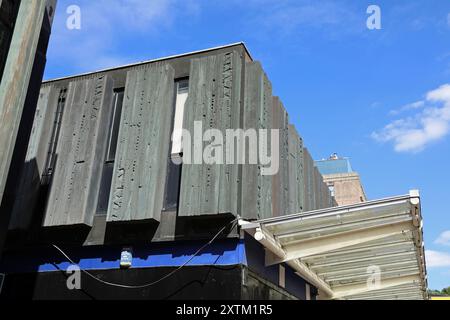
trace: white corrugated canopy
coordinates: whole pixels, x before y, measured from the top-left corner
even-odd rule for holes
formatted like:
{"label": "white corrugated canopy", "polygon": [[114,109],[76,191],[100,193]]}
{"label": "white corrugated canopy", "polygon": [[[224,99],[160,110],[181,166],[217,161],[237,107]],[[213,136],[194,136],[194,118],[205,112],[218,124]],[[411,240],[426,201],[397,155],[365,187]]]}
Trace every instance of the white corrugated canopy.
{"label": "white corrugated canopy", "polygon": [[384,199],[348,206],[331,208],[251,222],[241,221],[242,228],[266,247],[266,261],[268,265],[287,263],[301,276],[318,288],[322,299],[393,300],[419,300],[428,299],[427,290],[427,279],[423,238],[423,227],[419,191],[411,191],[408,195]]}

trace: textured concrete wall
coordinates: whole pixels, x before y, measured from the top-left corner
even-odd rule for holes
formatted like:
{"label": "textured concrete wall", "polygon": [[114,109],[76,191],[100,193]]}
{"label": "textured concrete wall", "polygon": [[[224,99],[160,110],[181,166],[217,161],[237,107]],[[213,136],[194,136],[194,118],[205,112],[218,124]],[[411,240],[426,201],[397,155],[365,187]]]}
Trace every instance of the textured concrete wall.
{"label": "textured concrete wall", "polygon": [[20,0],[0,0],[0,78],[2,76],[9,50],[14,27],[20,3]]}
{"label": "textured concrete wall", "polygon": [[61,128],[60,139],[57,149],[57,160],[47,206],[44,226],[48,227],[79,224],[92,225],[95,212],[100,184],[103,160],[106,150],[109,119],[111,114],[112,108],[113,81],[108,75],[72,82],[69,86],[67,100]]}
{"label": "textured concrete wall", "polygon": [[171,122],[173,118],[174,72],[173,68],[168,65],[155,64],[128,72],[124,97],[116,157],[108,211],[107,222],[121,222],[154,220],[159,221],[163,203],[167,165],[171,135]]}
{"label": "textured concrete wall", "polygon": [[[272,92],[272,86],[261,66],[258,62],[246,63],[245,99],[244,104],[244,130],[253,129],[258,130],[263,129],[270,130],[272,127],[272,105],[273,101]],[[242,217],[249,219],[259,219],[272,217],[272,176],[263,176],[261,171],[262,167],[258,164],[245,164],[242,170]],[[269,136],[268,141],[267,154],[271,154],[270,146],[271,142]],[[246,151],[248,156],[249,146],[246,142]],[[262,140],[258,133],[258,142]]]}
{"label": "textured concrete wall", "polygon": [[310,154],[307,148],[304,148],[303,152],[304,156],[304,185],[305,189],[304,200],[305,205],[304,206],[304,211],[309,211],[314,210],[315,206],[314,195],[314,182],[313,169],[314,165]]}
{"label": "textured concrete wall", "polygon": [[40,93],[31,134],[25,161],[25,165],[20,178],[19,188],[12,212],[10,224],[9,228],[14,230],[17,229],[22,229],[26,230],[30,225],[41,186],[41,180],[46,168],[45,169],[54,124],[60,89],[50,85],[42,87]]}
{"label": "textured concrete wall", "polygon": [[19,10],[15,28],[11,43],[9,52],[0,85],[0,199],[2,199],[9,171],[10,164],[13,154],[25,101],[27,95],[39,39],[47,6],[51,5],[54,11],[55,1],[22,1]]}
{"label": "textured concrete wall", "polygon": [[272,128],[279,130],[280,134],[279,143],[280,150],[279,167],[278,173],[272,177],[272,206],[273,216],[284,216],[289,211],[287,206],[289,197],[288,190],[289,168],[288,164],[289,140],[288,130],[289,124],[289,117],[282,103],[278,97],[273,97],[272,115],[272,122],[273,120]]}
{"label": "textured concrete wall", "polygon": [[[189,96],[185,109],[184,127],[192,134],[192,160],[197,156],[201,156],[205,146],[211,144],[204,142],[202,150],[196,150],[194,139],[194,122],[202,122],[203,132],[209,129],[218,129],[225,135],[225,129],[236,129],[240,127],[242,70],[242,57],[234,50],[233,52],[192,60],[191,64]],[[179,211],[179,216],[215,215],[225,213],[238,214],[239,191],[239,166],[235,164],[211,165],[202,162],[202,164],[183,164],[182,172]],[[228,143],[224,138],[224,144]]]}
{"label": "textured concrete wall", "polygon": [[303,194],[304,190],[303,185],[303,144],[301,139],[293,125],[289,125],[289,155],[288,153],[289,161],[289,178],[288,189],[289,197],[287,214],[293,214],[302,212],[303,210],[304,195]]}
{"label": "textured concrete wall", "polygon": [[[43,86],[34,122],[26,163],[29,169],[25,170],[21,178],[20,196],[16,200],[11,228],[27,228],[32,217],[32,208],[40,189],[60,90],[69,85],[57,150],[57,161],[47,203],[44,226],[55,227],[78,225],[94,226],[89,237],[91,243],[102,244],[105,238],[107,226],[114,226],[124,222],[146,227],[141,221],[157,221],[155,237],[174,240],[181,235],[191,236],[200,229],[217,229],[206,220],[177,218],[204,216],[227,218],[226,214],[238,215],[250,220],[303,212],[325,207],[333,200],[300,136],[294,126],[289,125],[289,117],[280,99],[272,96],[271,83],[258,62],[246,61],[242,53],[234,50],[214,52],[198,58],[187,57],[173,62],[157,62],[104,73],[49,83]],[[189,96],[185,108],[184,128],[190,131],[194,139],[194,122],[201,122],[204,132],[209,129],[218,129],[224,134],[226,147],[226,129],[279,129],[279,172],[273,176],[262,176],[261,165],[215,164],[195,164],[183,163],[181,176],[179,210],[161,215],[165,189],[174,106],[175,80],[189,76]],[[111,187],[107,217],[95,216],[107,144],[114,89],[125,88],[118,143]],[[196,144],[192,139],[192,160],[201,155],[210,141],[203,141],[201,150],[195,150]],[[237,144],[234,151],[237,157]],[[268,147],[267,154],[273,151]]]}
{"label": "textured concrete wall", "polygon": [[[41,83],[45,65],[45,58],[55,6],[57,0],[49,0],[45,1],[21,1],[16,20],[12,17],[11,22],[15,22],[13,34],[6,41],[2,41],[3,53],[0,70],[1,77],[0,90],[0,257],[4,245],[16,195],[19,188],[18,178],[24,166],[27,144],[30,134],[39,91],[39,84]],[[7,53],[6,63],[4,63],[6,51]],[[4,1],[1,5],[7,5]],[[5,45],[9,45],[9,51]],[[8,1],[10,2],[17,3],[17,1]]]}

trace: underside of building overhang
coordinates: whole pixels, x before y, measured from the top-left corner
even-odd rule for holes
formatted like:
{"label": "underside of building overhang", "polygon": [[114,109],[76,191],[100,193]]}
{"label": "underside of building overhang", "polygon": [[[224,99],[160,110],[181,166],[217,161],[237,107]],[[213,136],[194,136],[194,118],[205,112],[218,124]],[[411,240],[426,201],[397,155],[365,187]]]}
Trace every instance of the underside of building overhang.
{"label": "underside of building overhang", "polygon": [[427,288],[427,277],[423,236],[423,223],[421,213],[420,196],[418,191],[412,191],[407,195],[372,201],[354,205],[331,208],[251,222],[241,221],[242,230],[252,236],[266,248],[266,265],[286,263],[296,270],[299,275],[318,288],[322,299],[369,300],[421,300],[428,299]]}

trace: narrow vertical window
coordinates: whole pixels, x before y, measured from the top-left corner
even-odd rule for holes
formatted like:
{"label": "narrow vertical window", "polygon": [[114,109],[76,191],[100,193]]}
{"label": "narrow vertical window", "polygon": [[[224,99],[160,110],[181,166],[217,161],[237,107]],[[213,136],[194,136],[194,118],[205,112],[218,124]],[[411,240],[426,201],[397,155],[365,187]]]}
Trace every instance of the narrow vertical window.
{"label": "narrow vertical window", "polygon": [[185,106],[188,98],[189,88],[189,79],[184,79],[175,82],[175,102],[174,109],[173,132],[172,141],[170,147],[170,153],[168,161],[168,166],[163,211],[176,211],[178,207],[182,166],[182,156],[183,152],[182,147],[182,134]]}
{"label": "narrow vertical window", "polygon": [[97,214],[102,215],[107,214],[108,207],[114,167],[120,124],[124,94],[124,90],[121,89],[114,92],[114,98],[113,111],[111,116],[109,125],[108,144],[106,151],[105,159],[103,167],[102,177],[97,206]]}
{"label": "narrow vertical window", "polygon": [[182,154],[182,134],[181,130],[183,129],[184,111],[186,102],[188,97],[189,89],[189,84],[188,80],[184,80],[176,82],[176,90],[177,90],[176,94],[175,109],[174,122],[173,133],[174,131],[172,146],[171,155],[178,156]]}
{"label": "narrow vertical window", "polygon": [[51,181],[54,171],[56,164],[56,159],[57,157],[56,150],[58,143],[62,122],[63,115],[66,101],[67,93],[67,88],[62,88],[59,94],[58,103],[54,118],[54,121],[51,134],[49,145],[47,158],[42,180],[42,185],[49,185]]}

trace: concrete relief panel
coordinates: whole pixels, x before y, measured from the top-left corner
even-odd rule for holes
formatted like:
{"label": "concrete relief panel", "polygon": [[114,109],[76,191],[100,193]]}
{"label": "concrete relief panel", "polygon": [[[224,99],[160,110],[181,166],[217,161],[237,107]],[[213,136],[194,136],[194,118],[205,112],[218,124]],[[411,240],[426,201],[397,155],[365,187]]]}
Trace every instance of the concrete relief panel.
{"label": "concrete relief panel", "polygon": [[45,227],[73,225],[92,225],[97,203],[97,198],[100,185],[102,165],[107,144],[108,124],[112,109],[113,81],[109,76],[99,76],[94,78],[78,80],[70,83],[67,95],[67,99],[60,132],[59,141],[56,151],[56,165],[54,170],[44,224]]}
{"label": "concrete relief panel", "polygon": [[163,204],[167,166],[171,137],[171,133],[174,105],[174,69],[168,65],[162,64],[156,64],[149,66],[144,66],[128,72],[124,97],[113,177],[108,210],[107,221],[112,222],[160,221],[160,217]]}
{"label": "concrete relief panel", "polygon": [[26,230],[30,225],[41,186],[42,177],[45,173],[49,150],[58,104],[61,89],[50,85],[41,87],[31,134],[25,161],[25,165],[21,174],[19,188],[12,212],[9,229],[12,230],[21,229]]}
{"label": "concrete relief panel", "polygon": [[[242,58],[238,52],[233,52],[192,60],[189,82],[189,96],[185,109],[184,127],[191,135],[191,154],[183,153],[183,160],[179,212],[179,216],[193,216],[227,214],[238,215],[239,166],[236,159],[237,143],[228,150],[228,142],[226,132],[227,128],[234,130],[240,128],[241,110],[241,98]],[[201,135],[211,129],[216,130],[221,133],[224,141],[217,141],[207,138],[201,143]],[[221,164],[209,164],[204,161],[203,152],[208,156],[213,155],[222,157]],[[210,147],[215,147],[215,153],[211,152]],[[234,159],[234,161],[228,161],[227,156]],[[191,158],[188,164],[187,157]]]}
{"label": "concrete relief panel", "polygon": [[304,200],[305,206],[304,211],[310,211],[316,208],[315,202],[314,191],[314,163],[312,158],[307,148],[303,148],[304,162],[304,174],[305,184],[304,182],[305,190]]}
{"label": "concrete relief panel", "polygon": [[278,96],[273,98],[272,113],[272,128],[280,131],[280,138],[279,145],[280,149],[279,158],[279,172],[272,177],[272,208],[273,216],[281,216],[287,214],[288,195],[288,191],[287,187],[289,175],[288,160],[288,119],[288,115]]}
{"label": "concrete relief panel", "polygon": [[288,209],[287,214],[293,214],[303,212],[303,148],[302,141],[293,125],[289,125],[289,152],[288,156],[289,170],[289,185],[288,183],[289,194]]}
{"label": "concrete relief panel", "polygon": [[[273,106],[272,86],[261,66],[258,62],[246,63],[245,95],[244,102],[244,114],[243,118],[245,131],[250,130],[255,130],[259,131],[260,129],[269,130],[267,142],[267,154],[271,154],[270,145],[270,131],[273,125],[272,120]],[[242,169],[242,217],[249,219],[260,219],[272,217],[272,182],[273,176],[266,175],[262,175],[262,168],[261,164],[245,164]],[[246,142],[246,158],[250,160],[249,149],[249,144]],[[258,142],[262,140],[258,131]],[[257,151],[261,152],[260,145]]]}

